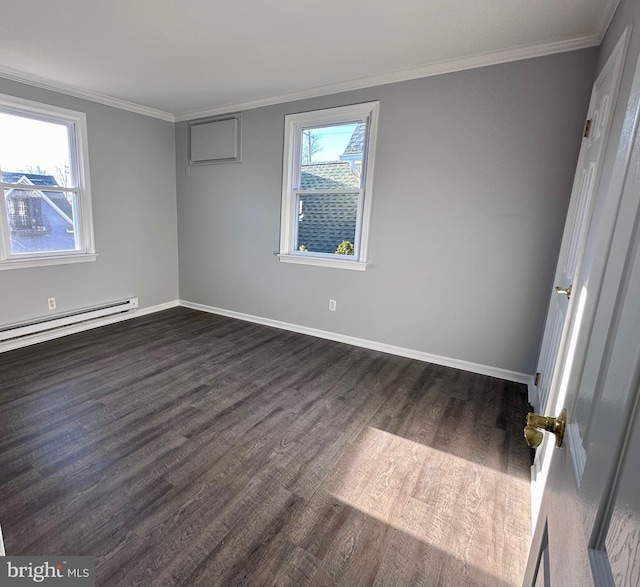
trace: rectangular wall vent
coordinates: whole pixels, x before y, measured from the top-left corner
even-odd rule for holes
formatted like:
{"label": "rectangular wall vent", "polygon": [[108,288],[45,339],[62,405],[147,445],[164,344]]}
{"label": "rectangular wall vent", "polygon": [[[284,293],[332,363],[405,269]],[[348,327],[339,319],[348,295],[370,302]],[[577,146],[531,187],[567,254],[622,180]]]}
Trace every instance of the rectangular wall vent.
{"label": "rectangular wall vent", "polygon": [[238,113],[189,122],[189,155],[190,165],[198,165],[218,163],[241,162],[242,118],[242,114]]}

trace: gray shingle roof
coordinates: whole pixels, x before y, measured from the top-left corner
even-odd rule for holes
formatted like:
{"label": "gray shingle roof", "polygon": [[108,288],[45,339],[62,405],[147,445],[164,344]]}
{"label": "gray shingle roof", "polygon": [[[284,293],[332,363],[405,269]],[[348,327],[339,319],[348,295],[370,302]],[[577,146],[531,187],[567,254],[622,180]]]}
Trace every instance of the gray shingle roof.
{"label": "gray shingle roof", "polygon": [[354,244],[355,236],[358,201],[358,194],[321,194],[319,195],[301,195],[302,205],[302,212],[298,220],[298,239],[297,246],[304,245],[309,252],[335,253],[337,247],[344,239]]}
{"label": "gray shingle roof", "polygon": [[359,122],[353,132],[349,142],[343,153],[343,156],[351,156],[363,153],[364,148],[365,132],[365,122]]}
{"label": "gray shingle roof", "polygon": [[307,189],[320,190],[324,189],[331,190],[360,189],[360,179],[351,172],[349,162],[324,162],[301,166],[301,172],[300,189],[307,190]]}

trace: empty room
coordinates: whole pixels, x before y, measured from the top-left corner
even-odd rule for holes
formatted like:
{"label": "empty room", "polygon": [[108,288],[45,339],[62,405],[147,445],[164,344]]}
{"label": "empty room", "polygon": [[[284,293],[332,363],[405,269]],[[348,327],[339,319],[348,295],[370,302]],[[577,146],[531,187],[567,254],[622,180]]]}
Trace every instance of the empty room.
{"label": "empty room", "polygon": [[0,442],[0,581],[1,585],[200,586],[375,586],[636,587],[640,584],[640,470],[640,183],[640,1],[612,0],[328,2],[84,2],[5,2],[0,21]]}

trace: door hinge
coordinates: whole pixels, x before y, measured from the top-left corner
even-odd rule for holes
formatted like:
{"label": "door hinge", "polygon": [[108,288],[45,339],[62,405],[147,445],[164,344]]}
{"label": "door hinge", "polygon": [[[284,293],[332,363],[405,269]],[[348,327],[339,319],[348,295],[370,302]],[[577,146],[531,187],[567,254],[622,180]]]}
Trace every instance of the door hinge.
{"label": "door hinge", "polygon": [[541,374],[540,372],[537,372],[535,376],[534,382],[534,386],[538,387],[540,382]]}
{"label": "door hinge", "polygon": [[584,138],[588,138],[590,136],[591,130],[592,120],[590,119],[589,118],[586,122],[584,132]]}

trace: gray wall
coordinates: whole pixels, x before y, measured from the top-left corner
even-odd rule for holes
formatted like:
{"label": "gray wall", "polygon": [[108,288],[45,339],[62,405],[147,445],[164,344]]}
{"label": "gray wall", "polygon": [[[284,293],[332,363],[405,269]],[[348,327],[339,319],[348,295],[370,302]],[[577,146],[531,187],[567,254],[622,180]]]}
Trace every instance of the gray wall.
{"label": "gray wall", "polygon": [[[596,49],[472,70],[246,111],[244,121],[243,163],[196,167],[187,177],[187,123],[176,124],[178,231],[181,299],[523,373],[534,371],[595,68]],[[370,249],[370,265],[365,273],[279,263],[274,253],[278,250],[284,114],[380,99],[380,119]],[[337,299],[337,313],[327,312],[328,298]]]}
{"label": "gray wall", "polygon": [[159,120],[6,80],[0,78],[0,92],[87,113],[91,183],[96,247],[99,256],[96,262],[0,271],[0,325],[47,315],[47,297],[56,297],[57,313],[132,296],[138,296],[142,308],[177,299],[178,290],[174,127],[172,123]]}

